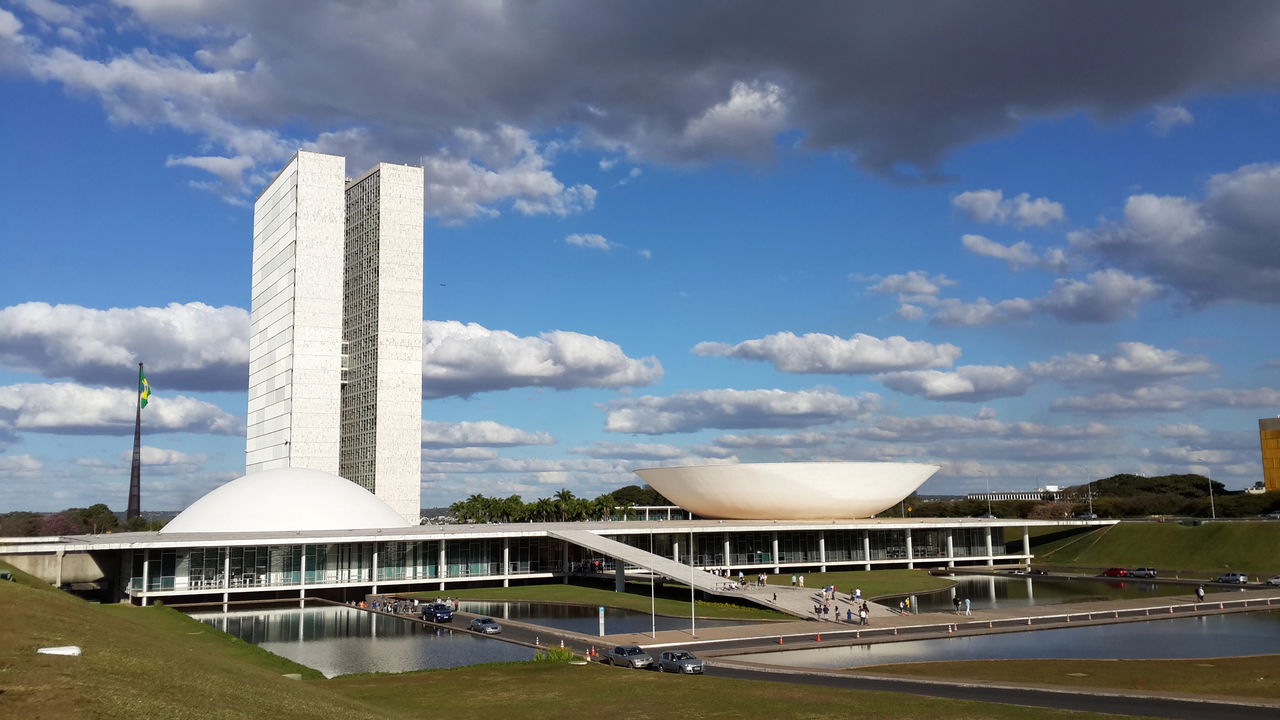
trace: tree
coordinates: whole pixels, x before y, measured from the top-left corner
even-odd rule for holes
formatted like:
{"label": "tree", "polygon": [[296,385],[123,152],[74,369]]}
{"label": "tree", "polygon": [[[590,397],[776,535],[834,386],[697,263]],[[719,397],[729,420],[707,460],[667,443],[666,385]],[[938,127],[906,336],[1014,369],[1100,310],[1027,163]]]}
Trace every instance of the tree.
{"label": "tree", "polygon": [[109,532],[117,528],[119,520],[115,513],[109,509],[107,505],[99,503],[88,508],[68,510],[77,513],[79,523],[90,533],[97,534]]}

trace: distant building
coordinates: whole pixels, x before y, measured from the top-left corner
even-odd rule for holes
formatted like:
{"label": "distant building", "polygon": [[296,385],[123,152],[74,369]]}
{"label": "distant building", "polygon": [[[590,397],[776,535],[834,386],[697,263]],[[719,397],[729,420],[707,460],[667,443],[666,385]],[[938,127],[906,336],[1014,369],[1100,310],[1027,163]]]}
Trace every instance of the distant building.
{"label": "distant building", "polygon": [[1258,420],[1264,483],[1266,490],[1271,491],[1280,490],[1280,418],[1267,418]]}
{"label": "distant building", "polygon": [[1049,500],[1056,501],[1063,500],[1067,494],[1056,485],[1047,485],[1032,491],[1001,491],[989,493],[973,493],[966,495],[966,500],[991,501],[1032,500]]}
{"label": "distant building", "polygon": [[342,157],[299,151],[258,198],[254,211],[251,320],[246,469],[248,473],[287,467],[311,469],[340,475],[366,488],[397,511],[410,524],[416,524],[420,512],[421,366],[423,299],[423,169],[382,163],[349,182]]}

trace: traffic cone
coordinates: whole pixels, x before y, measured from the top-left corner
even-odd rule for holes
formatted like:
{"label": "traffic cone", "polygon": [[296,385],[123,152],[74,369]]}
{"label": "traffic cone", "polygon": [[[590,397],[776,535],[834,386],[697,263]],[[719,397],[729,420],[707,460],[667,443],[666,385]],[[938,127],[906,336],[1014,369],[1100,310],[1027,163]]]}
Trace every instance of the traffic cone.
{"label": "traffic cone", "polygon": [[784,644],[784,640],[782,636],[779,636],[778,639],[777,644],[782,645]]}
{"label": "traffic cone", "polygon": [[820,642],[822,641],[821,634],[819,633],[817,633],[815,641]]}
{"label": "traffic cone", "polygon": [[565,645],[564,646],[564,641],[562,638],[559,645],[561,649],[564,649]]}

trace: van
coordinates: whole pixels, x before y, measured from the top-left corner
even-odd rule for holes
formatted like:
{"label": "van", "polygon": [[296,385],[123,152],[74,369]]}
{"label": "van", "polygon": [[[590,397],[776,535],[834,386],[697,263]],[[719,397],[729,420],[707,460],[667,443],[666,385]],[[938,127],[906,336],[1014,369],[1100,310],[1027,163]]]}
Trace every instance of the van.
{"label": "van", "polygon": [[1130,572],[1131,577],[1149,579],[1155,579],[1157,576],[1157,569],[1150,567],[1139,567]]}

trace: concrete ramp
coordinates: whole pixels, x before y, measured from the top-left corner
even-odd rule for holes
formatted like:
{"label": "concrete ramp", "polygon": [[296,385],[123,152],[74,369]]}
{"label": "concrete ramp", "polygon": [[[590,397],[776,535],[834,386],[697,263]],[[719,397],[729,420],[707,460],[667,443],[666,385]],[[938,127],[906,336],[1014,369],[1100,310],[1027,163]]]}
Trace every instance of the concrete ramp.
{"label": "concrete ramp", "polygon": [[548,535],[585,548],[596,551],[632,565],[643,568],[673,581],[693,585],[696,589],[713,594],[731,594],[725,592],[724,588],[727,581],[723,578],[713,574],[602,536],[585,530],[556,528],[548,530]]}

